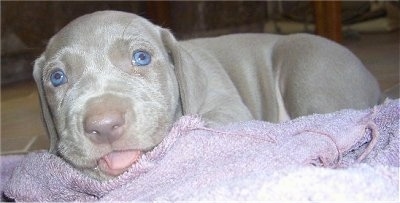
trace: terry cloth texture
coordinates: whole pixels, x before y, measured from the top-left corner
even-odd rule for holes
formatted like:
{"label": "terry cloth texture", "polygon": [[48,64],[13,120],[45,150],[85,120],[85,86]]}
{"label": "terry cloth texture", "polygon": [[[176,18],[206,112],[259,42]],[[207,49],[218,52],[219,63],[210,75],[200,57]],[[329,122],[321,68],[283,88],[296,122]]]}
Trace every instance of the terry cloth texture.
{"label": "terry cloth texture", "polygon": [[367,110],[344,110],[328,114],[319,114],[298,118],[284,123],[276,124],[260,121],[252,121],[236,123],[215,129],[206,128],[200,117],[194,116],[186,116],[177,121],[167,136],[157,147],[145,154],[126,172],[112,180],[102,182],[88,177],[58,157],[45,151],[31,152],[16,166],[4,192],[7,197],[20,201],[85,201],[134,200],[296,200],[307,201],[330,200],[380,200],[384,201],[399,200],[399,118],[400,106],[399,100],[389,100],[383,104]]}

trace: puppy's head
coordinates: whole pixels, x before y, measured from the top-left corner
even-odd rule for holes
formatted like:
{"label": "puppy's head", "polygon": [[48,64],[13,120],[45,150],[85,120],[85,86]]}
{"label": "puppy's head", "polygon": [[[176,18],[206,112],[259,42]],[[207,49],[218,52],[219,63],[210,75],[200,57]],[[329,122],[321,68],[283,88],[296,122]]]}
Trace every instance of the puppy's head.
{"label": "puppy's head", "polygon": [[113,11],[102,11],[80,17],[69,24],[52,37],[44,53],[35,61],[34,75],[40,94],[43,115],[50,138],[50,151],[59,155],[76,167],[90,174],[99,179],[106,179],[120,174],[136,161],[141,154],[153,148],[160,143],[177,117],[181,115],[178,86],[173,64],[170,59],[166,43],[167,37],[170,45],[174,39],[168,31],[152,24],[146,20],[133,14]]}

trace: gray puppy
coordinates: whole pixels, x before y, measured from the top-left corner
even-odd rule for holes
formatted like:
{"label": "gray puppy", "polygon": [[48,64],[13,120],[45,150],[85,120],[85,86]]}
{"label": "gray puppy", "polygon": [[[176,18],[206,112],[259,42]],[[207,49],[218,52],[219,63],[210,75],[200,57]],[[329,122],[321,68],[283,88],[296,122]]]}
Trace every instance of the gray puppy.
{"label": "gray puppy", "polygon": [[141,154],[151,149],[161,142],[175,121],[182,115],[199,114],[211,127],[232,122],[255,119],[278,122],[313,113],[326,113],[345,108],[366,108],[377,104],[380,94],[377,82],[354,55],[342,46],[317,36],[302,34],[284,36],[267,34],[242,34],[177,42],[170,31],[153,24],[145,19],[133,14],[114,11],[102,11],[80,17],[72,22],[52,37],[45,51],[35,62],[34,77],[38,85],[45,124],[50,138],[50,152],[57,154],[76,167],[98,179],[107,179],[121,174],[140,158]]}

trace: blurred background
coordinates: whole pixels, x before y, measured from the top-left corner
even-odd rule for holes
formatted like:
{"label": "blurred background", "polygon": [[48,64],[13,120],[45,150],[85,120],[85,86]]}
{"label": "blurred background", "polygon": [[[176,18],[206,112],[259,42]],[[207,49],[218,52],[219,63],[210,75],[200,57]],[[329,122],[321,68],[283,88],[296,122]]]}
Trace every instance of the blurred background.
{"label": "blurred background", "polygon": [[362,60],[365,65],[377,78],[383,91],[399,83],[399,23],[400,1],[264,1],[231,1],[227,2],[197,1],[193,2],[187,1],[90,1],[86,2],[78,1],[67,2],[57,1],[48,1],[44,2],[36,1],[1,1],[1,149],[1,154],[21,153],[33,150],[47,148],[47,138],[40,119],[40,109],[37,92],[32,76],[33,62],[45,48],[48,39],[69,22],[79,16],[99,10],[118,10],[136,13],[150,20],[154,23],[170,29],[178,39],[188,39],[198,37],[209,37],[225,34],[246,32],[287,34],[302,32],[317,34],[333,40],[349,48]]}

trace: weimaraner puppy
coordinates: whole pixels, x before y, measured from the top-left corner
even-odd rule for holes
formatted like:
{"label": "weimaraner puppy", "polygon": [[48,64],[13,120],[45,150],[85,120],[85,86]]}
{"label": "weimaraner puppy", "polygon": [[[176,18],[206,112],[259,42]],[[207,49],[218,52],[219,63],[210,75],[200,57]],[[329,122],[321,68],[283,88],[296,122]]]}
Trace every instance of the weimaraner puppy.
{"label": "weimaraner puppy", "polygon": [[344,47],[323,38],[307,34],[297,34],[284,36],[268,34],[241,34],[184,41],[177,41],[169,30],[160,27],[137,15],[118,11],[100,11],[80,17],[69,24],[51,38],[45,52],[35,61],[34,76],[39,90],[44,120],[50,139],[50,152],[57,154],[77,168],[97,179],[108,179],[124,172],[144,153],[159,144],[176,120],[183,115],[198,114],[212,127],[238,121],[255,119],[278,122],[314,113],[326,113],[345,108],[366,108],[377,104],[380,94],[377,82],[356,57]]}

